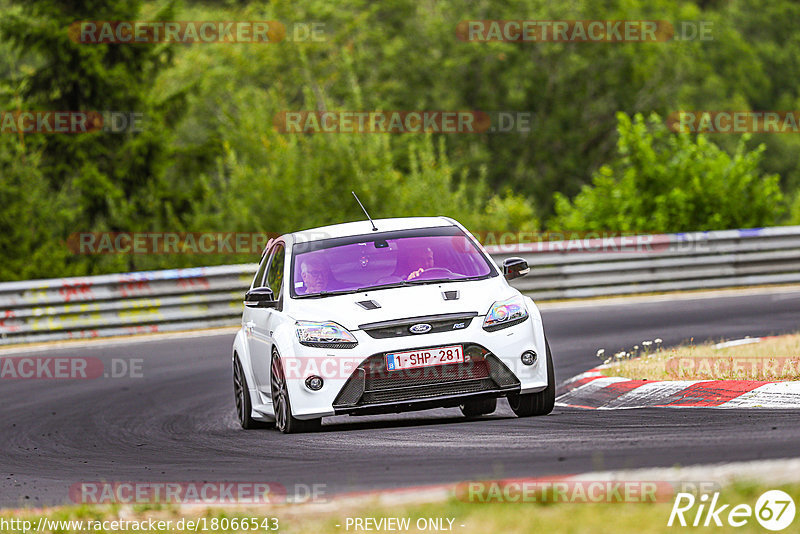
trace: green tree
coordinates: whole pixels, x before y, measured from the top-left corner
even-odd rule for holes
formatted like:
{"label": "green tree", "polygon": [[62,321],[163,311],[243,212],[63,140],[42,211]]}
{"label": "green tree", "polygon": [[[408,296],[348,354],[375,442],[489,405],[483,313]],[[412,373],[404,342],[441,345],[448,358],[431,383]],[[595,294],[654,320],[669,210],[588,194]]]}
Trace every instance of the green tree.
{"label": "green tree", "polygon": [[764,174],[759,168],[764,154],[763,145],[749,152],[746,147],[747,136],[742,138],[733,157],[702,135],[672,133],[657,114],[651,115],[648,120],[638,113],[632,120],[628,115],[621,113],[617,115],[618,127],[617,158],[594,173],[591,186],[586,185],[572,201],[558,192],[555,196],[556,215],[550,222],[551,229],[577,231],[671,232],[755,227],[776,224],[785,206],[777,175]]}
{"label": "green tree", "polygon": [[[29,134],[24,137],[24,151],[37,154],[37,168],[45,179],[50,193],[68,192],[74,218],[59,230],[64,241],[69,232],[108,230],[131,231],[151,230],[169,221],[178,192],[163,180],[168,157],[169,124],[167,119],[173,103],[153,99],[152,85],[156,76],[170,61],[170,49],[149,44],[127,45],[78,43],[70,38],[69,26],[76,21],[97,20],[134,20],[139,16],[139,0],[91,0],[80,2],[61,0],[27,0],[15,4],[0,20],[0,33],[19,55],[20,66],[5,81],[4,93],[13,95],[12,102],[17,109],[40,111],[88,111],[121,113],[129,117],[139,113],[144,119],[144,129],[113,132],[106,129],[93,133],[62,135]],[[125,264],[121,258],[71,257],[68,262],[75,263],[76,272],[134,268],[132,261]],[[173,10],[168,6],[155,18],[170,18]]]}
{"label": "green tree", "polygon": [[66,250],[59,250],[58,242],[53,234],[65,223],[52,208],[54,202],[45,179],[37,167],[38,153],[26,154],[22,146],[12,137],[0,135],[0,259],[0,281],[41,277],[40,265],[53,261],[60,265],[67,254]]}
{"label": "green tree", "polygon": [[[686,1],[630,0],[551,2],[544,0],[393,2],[302,0],[186,2],[173,10],[169,1],[117,0],[0,0],[0,102],[5,110],[113,109],[145,113],[149,120],[145,132],[75,136],[25,135],[0,141],[0,188],[8,226],[39,201],[46,211],[19,223],[19,228],[49,228],[30,241],[6,225],[10,238],[0,245],[14,267],[0,270],[25,276],[55,276],[251,260],[234,256],[48,256],[53,261],[19,261],[38,253],[36,247],[60,252],[67,234],[82,231],[283,231],[362,217],[348,192],[355,188],[377,215],[453,214],[478,232],[539,229],[541,219],[564,226],[669,230],[782,223],[780,192],[773,187],[776,173],[788,198],[800,198],[800,135],[721,135],[683,139],[648,122],[640,146],[619,137],[617,112],[667,115],[676,110],[791,110],[800,107],[800,86],[796,82],[800,50],[799,3],[786,0]],[[530,114],[530,132],[441,135],[282,135],[272,128],[273,116],[283,110],[507,110]],[[323,41],[185,45],[84,45],[70,41],[67,29],[75,20],[172,20],[280,20],[292,36],[295,23],[322,22]],[[633,43],[464,42],[455,35],[458,23],[469,19],[702,21],[712,23],[712,40]],[[635,161],[649,152],[661,173]],[[736,214],[733,198],[747,208]],[[579,193],[586,183],[595,195]]]}

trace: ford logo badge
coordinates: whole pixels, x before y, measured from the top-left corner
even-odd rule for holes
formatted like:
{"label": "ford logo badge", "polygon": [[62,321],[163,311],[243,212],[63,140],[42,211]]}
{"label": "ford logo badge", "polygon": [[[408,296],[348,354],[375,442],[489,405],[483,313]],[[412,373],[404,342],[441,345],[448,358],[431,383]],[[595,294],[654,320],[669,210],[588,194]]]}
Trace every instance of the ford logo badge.
{"label": "ford logo badge", "polygon": [[429,332],[432,328],[431,324],[423,323],[422,323],[411,326],[409,329],[410,332],[414,334],[420,334]]}

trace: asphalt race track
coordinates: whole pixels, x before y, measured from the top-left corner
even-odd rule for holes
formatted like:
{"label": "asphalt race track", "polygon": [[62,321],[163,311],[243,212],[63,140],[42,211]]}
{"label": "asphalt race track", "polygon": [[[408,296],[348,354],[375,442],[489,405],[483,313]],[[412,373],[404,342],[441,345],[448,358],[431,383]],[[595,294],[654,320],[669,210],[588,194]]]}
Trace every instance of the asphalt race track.
{"label": "asphalt race track", "polygon": [[[435,410],[392,416],[327,419],[321,434],[284,436],[273,430],[243,431],[235,421],[230,366],[231,334],[52,350],[37,354],[97,357],[108,363],[112,358],[142,358],[143,378],[81,380],[0,380],[0,503],[6,506],[66,503],[69,486],[79,481],[276,481],[292,490],[296,485],[327,484],[327,493],[441,483],[476,478],[567,474],[599,469],[683,465],[797,456],[800,447],[800,428],[797,411],[678,409],[595,411],[558,408],[548,417],[516,419],[503,400],[495,414],[476,421],[465,421],[458,410]],[[547,309],[543,313],[559,382],[595,365],[597,348],[612,352],[659,337],[669,346],[684,341],[768,335],[796,330],[800,324],[800,292],[791,292],[685,300]]]}

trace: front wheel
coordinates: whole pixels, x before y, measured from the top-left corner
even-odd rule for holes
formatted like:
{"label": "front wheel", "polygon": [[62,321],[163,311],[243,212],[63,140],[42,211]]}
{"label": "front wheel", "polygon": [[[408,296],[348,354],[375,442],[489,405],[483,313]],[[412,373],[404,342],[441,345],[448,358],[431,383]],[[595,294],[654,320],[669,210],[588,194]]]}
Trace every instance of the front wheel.
{"label": "front wheel", "polygon": [[489,399],[482,399],[467,401],[463,404],[459,406],[464,416],[469,417],[475,417],[490,414],[496,410],[497,398],[491,398]]}
{"label": "front wheel", "polygon": [[238,356],[234,356],[233,365],[233,382],[235,398],[235,403],[237,414],[237,418],[243,429],[266,428],[273,426],[269,423],[258,421],[252,418],[252,405],[249,393],[249,389],[243,368]]}
{"label": "front wheel", "polygon": [[285,374],[282,365],[280,357],[277,350],[273,349],[271,367],[271,386],[273,407],[275,415],[275,424],[277,429],[283,433],[297,433],[318,431],[321,426],[321,418],[306,420],[301,420],[292,416],[291,405],[289,397]]}
{"label": "front wheel", "polygon": [[547,376],[548,384],[546,388],[540,392],[525,394],[508,395],[509,404],[513,412],[519,417],[524,417],[546,415],[553,411],[555,399],[555,382],[552,358],[549,344],[545,337],[546,349],[546,354]]}

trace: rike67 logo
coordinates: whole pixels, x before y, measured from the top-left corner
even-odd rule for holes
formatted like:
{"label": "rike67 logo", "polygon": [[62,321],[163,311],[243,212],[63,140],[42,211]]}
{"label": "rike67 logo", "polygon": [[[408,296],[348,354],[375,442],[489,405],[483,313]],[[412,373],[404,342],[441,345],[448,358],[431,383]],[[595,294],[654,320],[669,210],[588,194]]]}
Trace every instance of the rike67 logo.
{"label": "rike67 logo", "polygon": [[733,506],[719,503],[719,492],[715,492],[712,496],[703,493],[698,497],[690,493],[677,493],[667,526],[679,525],[684,526],[690,525],[696,527],[721,526],[742,527],[754,518],[764,528],[771,531],[782,531],[791,525],[795,516],[795,504],[791,496],[780,490],[768,490],[760,496],[753,507],[747,504],[740,504]]}

